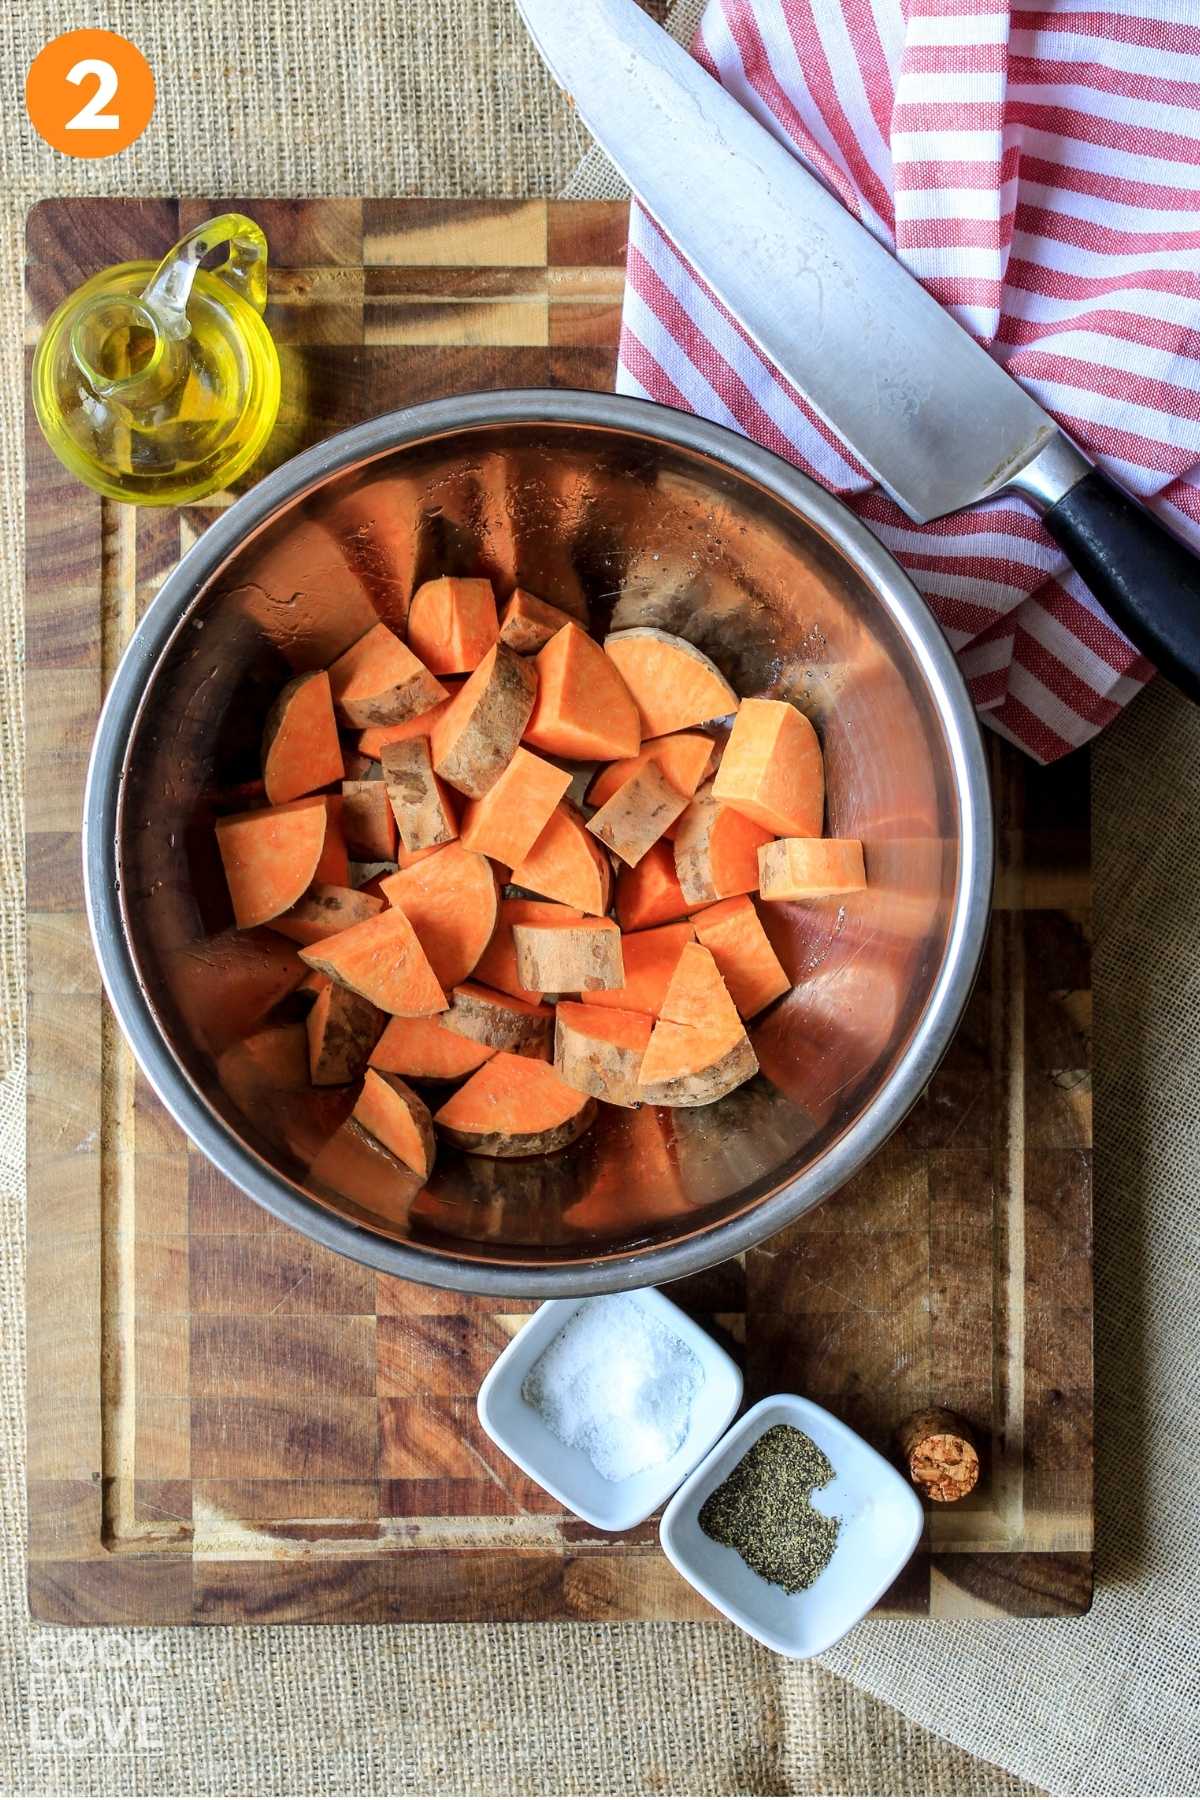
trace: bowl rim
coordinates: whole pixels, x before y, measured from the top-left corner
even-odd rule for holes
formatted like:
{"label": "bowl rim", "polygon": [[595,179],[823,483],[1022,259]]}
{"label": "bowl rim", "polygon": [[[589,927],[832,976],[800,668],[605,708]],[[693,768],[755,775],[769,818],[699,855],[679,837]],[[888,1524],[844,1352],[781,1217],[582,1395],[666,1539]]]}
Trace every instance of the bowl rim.
{"label": "bowl rim", "polygon": [[[636,397],[584,390],[525,388],[454,396],[384,414],[324,440],[274,469],[211,524],[170,573],[143,616],[117,668],[100,714],[89,760],[83,807],[82,854],[87,916],[106,993],[136,1060],[171,1115],[221,1173],[275,1217],[325,1246],[384,1273],[462,1293],[534,1298],[578,1297],[661,1284],[712,1266],[769,1238],[847,1181],[885,1142],[923,1091],[944,1053],[974,984],[987,928],[993,868],[993,833],[989,783],[980,726],[953,653],[921,595],[885,547],[840,501],[774,454],[719,424]],[[358,1224],[309,1196],[236,1135],[204,1098],[158,1026],[124,927],[118,849],[125,749],[132,739],[150,679],[200,591],[275,514],[336,475],[431,438],[473,429],[535,424],[595,426],[699,453],[751,480],[809,522],[843,555],[888,611],[922,673],[942,727],[961,811],[960,849],[950,928],[940,968],[908,1042],[875,1099],[808,1170],[730,1220],[700,1229],[674,1245],[639,1245],[566,1264],[487,1262],[405,1244]]]}

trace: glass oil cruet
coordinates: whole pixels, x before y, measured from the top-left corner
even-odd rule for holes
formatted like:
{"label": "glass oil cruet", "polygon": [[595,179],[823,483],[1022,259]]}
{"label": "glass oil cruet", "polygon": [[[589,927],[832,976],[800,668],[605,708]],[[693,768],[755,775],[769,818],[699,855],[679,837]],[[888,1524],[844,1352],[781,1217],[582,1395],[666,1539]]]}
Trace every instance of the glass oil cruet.
{"label": "glass oil cruet", "polygon": [[163,505],[193,502],[227,487],[253,463],[274,429],[281,387],[278,353],[263,318],[267,292],[267,241],[260,227],[243,214],[227,213],[193,229],[159,262],[131,262],[109,268],[87,281],[56,310],[42,334],[35,356],[32,380],[35,410],[45,438],[64,465],[89,486],[118,501]]}

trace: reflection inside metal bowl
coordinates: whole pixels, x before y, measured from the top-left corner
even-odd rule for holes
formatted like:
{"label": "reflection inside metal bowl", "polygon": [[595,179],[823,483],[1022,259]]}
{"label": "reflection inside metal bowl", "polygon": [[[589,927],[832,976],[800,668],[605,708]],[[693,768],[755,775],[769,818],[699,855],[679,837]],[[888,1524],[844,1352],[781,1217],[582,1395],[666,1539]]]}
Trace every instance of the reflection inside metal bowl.
{"label": "reflection inside metal bowl", "polygon": [[[802,1179],[880,1091],[927,1004],[946,953],[959,872],[960,818],[954,769],[937,703],[907,637],[869,584],[819,529],[762,486],[704,454],[629,431],[578,424],[509,423],[441,433],[326,480],[268,521],[196,596],[158,667],[126,753],[119,848],[125,924],[146,992],[175,1057],[230,1129],[304,1192],[387,1239],[480,1262],[554,1265],[616,1256],[693,1237]],[[443,1147],[428,1188],[399,1180],[348,1118],[346,1092],[270,1088],[241,1045],[254,1028],[304,1031],[297,985],[306,972],[292,945],[266,929],[235,935],[214,839],[214,819],[245,806],[260,773],[260,728],[274,694],[293,673],[326,664],[380,616],[400,630],[414,586],[438,573],[489,575],[502,597],[518,584],[587,621],[595,632],[647,623],[680,634],[709,655],[740,694],[790,698],[811,715],[825,747],[829,832],[865,841],[870,888],[841,902],[761,908],[794,987],[752,1028],[762,1072],[748,1085],[707,1109],[623,1112],[606,1107],[585,1139],[555,1157],[495,1163]]]}

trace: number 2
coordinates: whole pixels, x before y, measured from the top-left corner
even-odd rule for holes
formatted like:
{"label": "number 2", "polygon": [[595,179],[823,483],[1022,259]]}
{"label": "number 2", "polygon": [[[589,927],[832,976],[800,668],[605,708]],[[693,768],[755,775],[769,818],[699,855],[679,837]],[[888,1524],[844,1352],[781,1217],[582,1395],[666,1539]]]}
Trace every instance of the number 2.
{"label": "number 2", "polygon": [[118,76],[112,64],[101,59],[89,58],[76,63],[67,74],[66,81],[77,86],[90,77],[95,77],[98,85],[92,96],[76,114],[65,122],[65,130],[101,130],[114,131],[120,128],[120,115],[103,111],[118,92]]}

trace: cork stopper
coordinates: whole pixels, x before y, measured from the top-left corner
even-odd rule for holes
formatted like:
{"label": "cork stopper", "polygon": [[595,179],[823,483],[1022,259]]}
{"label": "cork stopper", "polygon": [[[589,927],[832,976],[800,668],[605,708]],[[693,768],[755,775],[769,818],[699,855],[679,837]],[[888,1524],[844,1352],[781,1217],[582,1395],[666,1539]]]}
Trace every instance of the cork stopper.
{"label": "cork stopper", "polygon": [[900,1425],[896,1435],[909,1478],[923,1499],[944,1504],[963,1499],[976,1485],[981,1469],[975,1434],[964,1419],[945,1408],[926,1408],[914,1413]]}

